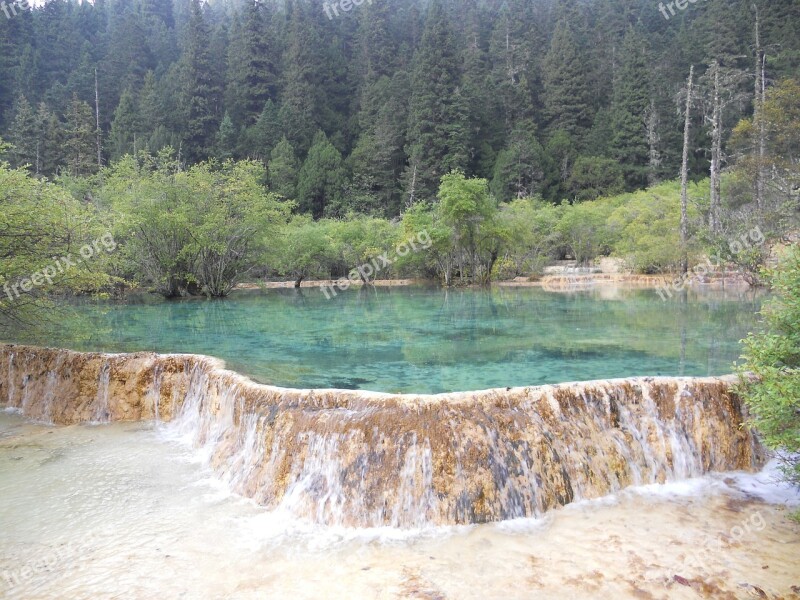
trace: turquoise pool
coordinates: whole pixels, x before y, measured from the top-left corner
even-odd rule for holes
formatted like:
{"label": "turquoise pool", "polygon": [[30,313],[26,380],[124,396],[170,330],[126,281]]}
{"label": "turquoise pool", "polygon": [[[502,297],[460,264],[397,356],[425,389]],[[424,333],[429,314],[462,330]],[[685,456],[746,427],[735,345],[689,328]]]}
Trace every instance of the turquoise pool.
{"label": "turquoise pool", "polygon": [[5,334],[6,341],[106,352],[152,351],[207,354],[224,359],[230,367],[261,382],[284,386],[355,389],[391,392],[432,393],[647,375],[719,375],[729,373],[740,352],[738,341],[757,326],[762,297],[753,293],[717,294],[663,302],[653,290],[616,290],[605,288],[569,294],[549,293],[537,288],[509,288],[446,290],[432,287],[350,290],[329,300],[317,289],[238,292],[225,301],[193,300],[166,302],[150,296],[135,296],[124,303],[91,301],[63,306],[38,331],[22,330]]}

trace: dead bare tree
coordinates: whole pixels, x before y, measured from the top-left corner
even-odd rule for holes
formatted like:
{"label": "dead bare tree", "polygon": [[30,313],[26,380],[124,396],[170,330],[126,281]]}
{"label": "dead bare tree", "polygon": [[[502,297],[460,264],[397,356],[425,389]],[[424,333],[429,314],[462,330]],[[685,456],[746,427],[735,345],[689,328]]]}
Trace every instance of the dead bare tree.
{"label": "dead bare tree", "polygon": [[688,196],[689,166],[688,166],[690,147],[691,115],[691,110],[693,99],[694,71],[694,66],[692,64],[687,84],[685,118],[683,148],[681,175],[681,219],[680,224],[681,246],[681,273],[685,275],[688,271]]}

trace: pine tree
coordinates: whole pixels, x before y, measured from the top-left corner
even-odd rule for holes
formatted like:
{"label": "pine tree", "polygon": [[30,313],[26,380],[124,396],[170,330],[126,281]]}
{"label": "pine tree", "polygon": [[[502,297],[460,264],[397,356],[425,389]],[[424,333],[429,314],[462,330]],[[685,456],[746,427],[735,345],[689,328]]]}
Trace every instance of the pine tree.
{"label": "pine tree", "polygon": [[454,170],[465,168],[468,160],[467,152],[468,136],[466,110],[459,88],[461,78],[459,54],[443,9],[440,0],[432,0],[420,47],[417,52],[411,82],[411,93],[407,152],[410,164],[406,176],[408,194],[425,199],[433,199],[442,176]]}
{"label": "pine tree", "polygon": [[115,111],[110,134],[111,156],[112,162],[117,160],[123,156],[134,152],[134,141],[140,142],[138,150],[142,148],[142,126],[135,95],[130,87],[121,94],[120,102]]}
{"label": "pine tree", "polygon": [[503,201],[507,201],[517,198],[532,197],[543,192],[546,175],[549,169],[548,160],[543,148],[536,138],[535,133],[535,125],[529,121],[520,124],[510,135],[507,148],[498,155],[491,187],[493,192],[497,198]]}
{"label": "pine tree", "polygon": [[64,145],[68,167],[70,174],[77,177],[91,173],[96,170],[95,121],[92,109],[88,104],[80,100],[76,95],[74,95],[67,112]]}
{"label": "pine tree", "polygon": [[[352,188],[363,204],[362,210],[371,214],[390,216],[398,216],[402,208],[402,193],[400,179],[406,164],[405,146],[408,111],[405,95],[408,88],[408,78],[405,73],[399,73],[392,81],[384,78],[371,87],[370,101],[378,110],[363,125],[364,130],[348,160],[353,175]],[[363,111],[367,114],[373,111]]]}
{"label": "pine tree", "polygon": [[272,17],[269,6],[255,0],[248,0],[245,4],[242,15],[235,23],[229,48],[228,59],[228,83],[226,89],[226,105],[233,121],[238,126],[251,126],[257,119],[267,101],[276,98],[278,89],[278,75],[276,59],[276,45],[271,37],[270,22]]}
{"label": "pine tree", "polygon": [[9,137],[12,148],[10,155],[12,164],[17,167],[28,166],[32,172],[36,172],[38,160],[37,135],[37,129],[36,116],[28,100],[23,96],[19,96],[15,102],[13,112],[14,116]]}
{"label": "pine tree", "polygon": [[284,137],[275,147],[272,151],[268,167],[269,186],[271,191],[287,199],[295,199],[297,191],[298,176],[300,169],[300,164],[291,143]]}
{"label": "pine tree", "polygon": [[280,109],[274,104],[272,100],[268,100],[264,106],[255,124],[246,130],[245,134],[242,138],[242,145],[238,154],[254,159],[266,161],[281,138],[281,126]]}
{"label": "pine tree", "polygon": [[228,160],[233,158],[236,146],[237,138],[237,133],[232,120],[228,112],[226,111],[216,136],[214,148],[214,156],[221,160]]}
{"label": "pine tree", "polygon": [[283,133],[302,157],[307,153],[311,145],[315,132],[322,127],[321,110],[321,78],[318,71],[321,63],[319,52],[321,41],[313,20],[302,2],[290,2],[288,7],[289,15],[289,45],[286,52],[285,71],[285,85],[283,95],[283,102],[280,112]]}
{"label": "pine tree", "polygon": [[650,158],[647,134],[647,116],[650,105],[646,39],[631,28],[625,36],[619,65],[614,80],[614,89],[611,112],[613,131],[613,135],[611,143],[613,156],[622,166],[628,188],[632,190],[644,187],[647,183],[647,175]]}
{"label": "pine tree", "polygon": [[220,119],[217,110],[220,104],[219,99],[220,90],[214,87],[209,50],[211,37],[209,28],[205,21],[199,0],[193,0],[190,19],[188,24],[182,68],[181,105],[183,120],[183,139],[185,146],[185,157],[188,162],[194,162],[208,157]]}
{"label": "pine tree", "polygon": [[300,171],[296,194],[299,205],[301,211],[310,213],[317,219],[326,216],[338,216],[335,211],[342,201],[345,179],[342,156],[322,131],[318,131],[314,138],[306,159]]}
{"label": "pine tree", "polygon": [[39,105],[37,113],[37,122],[39,146],[39,174],[48,176],[56,173],[64,160],[63,142],[64,134],[63,127],[57,116],[49,110],[46,104],[42,101]]}
{"label": "pine tree", "polygon": [[591,108],[591,99],[586,70],[587,61],[567,21],[559,21],[552,39],[550,48],[543,62],[544,104],[544,112],[548,125],[548,130],[551,134],[559,130],[566,131],[580,146],[593,122],[593,114]]}

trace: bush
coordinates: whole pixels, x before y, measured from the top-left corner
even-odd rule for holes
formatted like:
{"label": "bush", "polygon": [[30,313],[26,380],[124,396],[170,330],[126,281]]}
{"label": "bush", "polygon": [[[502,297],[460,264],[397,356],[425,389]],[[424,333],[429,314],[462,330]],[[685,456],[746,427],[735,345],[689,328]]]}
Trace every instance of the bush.
{"label": "bush", "polygon": [[[633,271],[641,273],[654,273],[676,271],[680,268],[682,254],[680,234],[680,186],[678,182],[668,182],[652,188],[618,197],[619,205],[609,219],[608,224],[611,230],[617,233],[617,239],[614,245],[614,254],[623,259]],[[696,198],[703,193],[698,186],[691,186],[690,191],[689,216],[694,228],[701,225]],[[690,245],[688,249],[691,264],[698,261],[697,248]]]}
{"label": "bush", "polygon": [[784,464],[786,476],[792,483],[800,485],[800,418],[800,247],[794,246],[777,270],[769,274],[776,297],[768,304],[763,313],[766,319],[767,331],[749,335],[744,342],[743,364],[738,369],[740,380],[737,390],[743,397],[751,412],[751,424],[762,434],[764,442],[769,448],[785,453]]}

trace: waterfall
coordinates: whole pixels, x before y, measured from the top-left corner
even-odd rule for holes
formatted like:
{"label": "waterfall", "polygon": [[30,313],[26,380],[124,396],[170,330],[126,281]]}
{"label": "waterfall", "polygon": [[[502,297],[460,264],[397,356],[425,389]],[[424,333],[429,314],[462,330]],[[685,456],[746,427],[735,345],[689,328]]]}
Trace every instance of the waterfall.
{"label": "waterfall", "polygon": [[207,357],[145,354],[121,355],[88,354],[15,346],[0,346],[0,405],[16,406],[22,388],[24,414],[62,424],[107,421],[160,420],[166,430],[195,446],[214,471],[234,491],[272,509],[280,508],[312,521],[343,526],[387,526],[414,528],[434,524],[476,523],[534,516],[574,501],[601,497],[629,486],[681,480],[714,471],[755,470],[764,462],[764,452],[753,435],[741,425],[746,418],[741,401],[731,390],[732,378],[645,378],[426,396],[328,390],[292,390],[259,385],[225,369],[221,362]]}
{"label": "waterfall", "polygon": [[108,362],[104,362],[100,370],[99,380],[96,399],[93,415],[91,421],[98,423],[107,423],[110,419],[110,405],[109,401],[111,372],[111,366]]}

